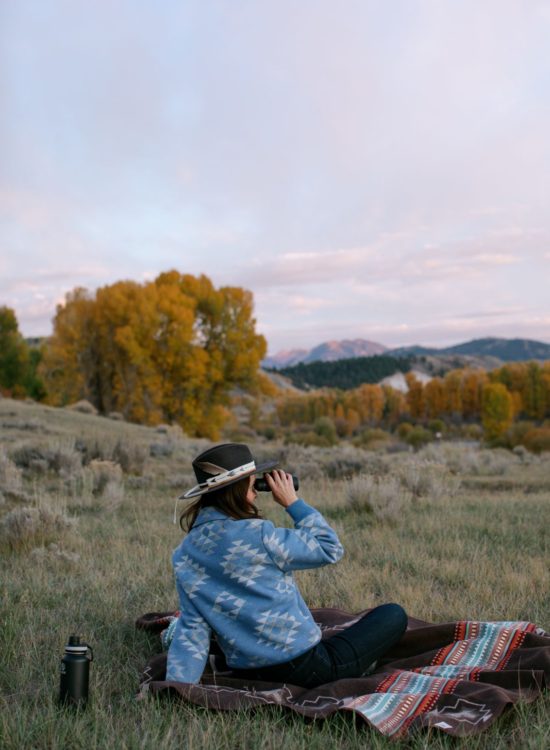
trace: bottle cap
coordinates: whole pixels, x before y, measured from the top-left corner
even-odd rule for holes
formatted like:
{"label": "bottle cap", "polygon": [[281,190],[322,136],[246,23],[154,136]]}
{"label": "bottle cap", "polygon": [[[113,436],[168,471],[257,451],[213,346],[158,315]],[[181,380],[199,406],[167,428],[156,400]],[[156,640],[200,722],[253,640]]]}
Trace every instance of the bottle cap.
{"label": "bottle cap", "polygon": [[88,644],[81,644],[79,635],[71,635],[65,648],[65,653],[79,654],[80,655],[85,654],[88,648]]}

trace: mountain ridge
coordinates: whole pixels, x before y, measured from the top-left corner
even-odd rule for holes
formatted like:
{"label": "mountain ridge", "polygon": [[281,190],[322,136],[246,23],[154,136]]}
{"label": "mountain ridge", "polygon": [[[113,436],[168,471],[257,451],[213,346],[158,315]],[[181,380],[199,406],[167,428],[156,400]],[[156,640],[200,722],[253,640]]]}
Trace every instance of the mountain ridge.
{"label": "mountain ridge", "polygon": [[324,362],[383,354],[396,357],[452,355],[489,356],[506,362],[550,359],[550,344],[530,339],[489,337],[484,337],[441,348],[417,345],[389,348],[382,344],[364,339],[346,339],[339,341],[327,341],[308,349],[297,349],[281,352],[265,358],[262,362],[262,367],[270,369],[281,369],[302,363],[306,364],[317,361]]}
{"label": "mountain ridge", "polygon": [[382,354],[387,352],[387,347],[376,342],[360,338],[356,339],[330,340],[308,349],[297,349],[282,351],[272,356],[266,357],[262,362],[262,367],[274,369],[280,369],[302,363],[306,364],[317,361],[329,362],[344,359]]}

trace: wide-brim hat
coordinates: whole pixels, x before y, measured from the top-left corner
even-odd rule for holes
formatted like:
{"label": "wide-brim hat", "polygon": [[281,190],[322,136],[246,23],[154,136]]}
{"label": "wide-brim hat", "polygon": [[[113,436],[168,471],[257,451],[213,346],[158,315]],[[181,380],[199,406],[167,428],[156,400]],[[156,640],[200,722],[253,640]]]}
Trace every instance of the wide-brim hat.
{"label": "wide-brim hat", "polygon": [[280,463],[276,460],[269,461],[257,464],[247,444],[227,443],[212,447],[202,453],[193,460],[192,464],[198,484],[180,496],[179,499],[190,499],[228,486],[254,474],[262,474],[270,471]]}

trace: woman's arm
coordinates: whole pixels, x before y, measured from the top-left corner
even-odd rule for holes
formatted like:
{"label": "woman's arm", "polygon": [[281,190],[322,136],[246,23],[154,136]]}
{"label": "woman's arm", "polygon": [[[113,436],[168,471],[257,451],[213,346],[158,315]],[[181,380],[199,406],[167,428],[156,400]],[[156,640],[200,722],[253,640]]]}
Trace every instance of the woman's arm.
{"label": "woman's arm", "polygon": [[276,565],[284,571],[313,568],[337,562],[343,556],[344,550],[335,532],[329,525],[320,512],[307,504],[303,499],[299,499],[293,485],[292,475],[276,469],[264,477],[271,489],[274,501],[281,505],[292,518],[296,529],[277,528],[269,522],[264,523],[263,542],[268,552]]}
{"label": "woman's arm", "polygon": [[197,683],[202,675],[208,658],[211,634],[211,629],[194,607],[185,594],[181,595],[180,590],[180,603],[181,609],[168,652],[166,680],[171,681],[191,683]]}

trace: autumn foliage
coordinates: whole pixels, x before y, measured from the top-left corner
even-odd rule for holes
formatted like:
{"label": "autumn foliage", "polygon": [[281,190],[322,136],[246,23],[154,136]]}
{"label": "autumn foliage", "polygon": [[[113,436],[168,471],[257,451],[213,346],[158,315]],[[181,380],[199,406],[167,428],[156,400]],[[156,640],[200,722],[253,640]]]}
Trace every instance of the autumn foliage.
{"label": "autumn foliage", "polygon": [[64,304],[58,306],[54,322],[54,332],[45,353],[42,369],[51,404],[62,405],[86,398],[102,413],[121,412],[128,420],[151,424],[166,421],[180,424],[188,434],[217,438],[219,429],[225,421],[228,392],[235,386],[250,388],[255,385],[260,362],[266,351],[265,338],[256,333],[251,292],[235,287],[215,288],[206,276],[195,277],[171,271],[159,275],[154,281],[143,283],[124,281],[100,288],[94,295],[81,288],[68,294]]}
{"label": "autumn foliage", "polygon": [[[364,430],[382,426],[393,429],[400,424],[411,429],[411,423],[419,425],[458,425],[471,423],[482,424],[485,438],[491,443],[503,437],[517,418],[541,422],[550,416],[550,362],[523,362],[505,365],[490,372],[476,369],[459,369],[450,371],[442,377],[435,377],[424,384],[412,371],[405,374],[408,389],[405,395],[387,386],[365,384],[352,390],[323,389],[318,391],[281,397],[276,411],[282,427],[294,429],[308,424],[313,425],[320,418],[329,418],[333,420],[338,435],[342,437],[359,437]],[[546,437],[536,432],[532,436],[533,444],[546,445]]]}

